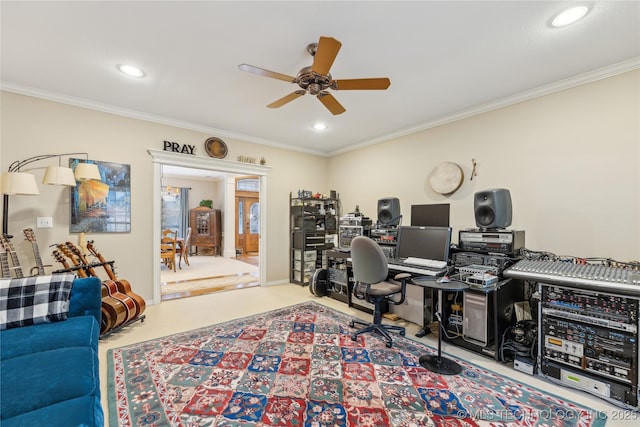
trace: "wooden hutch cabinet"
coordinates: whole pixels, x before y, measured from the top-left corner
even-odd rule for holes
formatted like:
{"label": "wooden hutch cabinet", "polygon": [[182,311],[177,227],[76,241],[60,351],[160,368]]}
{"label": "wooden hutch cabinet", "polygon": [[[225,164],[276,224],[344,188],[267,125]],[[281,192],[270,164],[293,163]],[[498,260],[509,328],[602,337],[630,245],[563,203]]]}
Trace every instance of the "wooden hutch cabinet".
{"label": "wooden hutch cabinet", "polygon": [[213,255],[221,255],[221,211],[218,209],[211,209],[204,206],[201,206],[190,210],[190,225],[192,232],[190,245],[196,247],[196,255],[198,247],[213,248]]}

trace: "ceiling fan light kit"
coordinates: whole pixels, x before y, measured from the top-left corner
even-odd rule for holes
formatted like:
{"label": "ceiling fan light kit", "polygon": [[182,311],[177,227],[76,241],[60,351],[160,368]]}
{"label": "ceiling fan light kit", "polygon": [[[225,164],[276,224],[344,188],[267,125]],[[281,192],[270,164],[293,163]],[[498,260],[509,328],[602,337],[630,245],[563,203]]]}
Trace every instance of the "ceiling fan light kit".
{"label": "ceiling fan light kit", "polygon": [[246,64],[239,64],[239,70],[296,84],[301,88],[267,105],[270,108],[278,108],[308,93],[317,97],[324,106],[334,115],[342,114],[346,110],[328,90],[386,90],[390,85],[390,80],[386,78],[373,78],[334,80],[329,72],[332,65],[341,47],[341,43],[334,38],[321,36],[318,42],[309,44],[306,49],[309,54],[313,56],[313,64],[301,69],[295,77],[275,72]]}

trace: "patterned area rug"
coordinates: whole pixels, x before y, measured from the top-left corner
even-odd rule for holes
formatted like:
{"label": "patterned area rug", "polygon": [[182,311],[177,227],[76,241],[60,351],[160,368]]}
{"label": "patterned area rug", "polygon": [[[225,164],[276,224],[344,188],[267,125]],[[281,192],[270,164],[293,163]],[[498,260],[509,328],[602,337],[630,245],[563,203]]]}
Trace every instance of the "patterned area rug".
{"label": "patterned area rug", "polygon": [[293,306],[108,351],[110,426],[286,426],[313,427],[332,426],[565,426],[594,427],[606,424],[604,415],[460,360],[464,371],[458,376],[442,376],[428,371],[418,364],[419,355],[435,353],[433,349],[407,338],[395,337],[393,348],[389,349],[375,334],[360,335],[355,343],[350,337],[349,316],[312,301]]}

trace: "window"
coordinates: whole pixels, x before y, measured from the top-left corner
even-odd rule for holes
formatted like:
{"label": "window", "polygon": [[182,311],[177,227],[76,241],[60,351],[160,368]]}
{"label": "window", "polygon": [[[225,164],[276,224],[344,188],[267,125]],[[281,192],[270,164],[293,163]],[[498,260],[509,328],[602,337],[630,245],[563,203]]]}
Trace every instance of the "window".
{"label": "window", "polygon": [[244,178],[236,180],[236,191],[247,191],[258,192],[260,184],[259,178]]}
{"label": "window", "polygon": [[161,188],[162,192],[161,203],[161,230],[169,229],[178,231],[178,236],[185,236],[183,225],[186,222],[184,218],[188,218],[188,212],[182,199],[186,196],[187,189],[182,189],[168,186]]}

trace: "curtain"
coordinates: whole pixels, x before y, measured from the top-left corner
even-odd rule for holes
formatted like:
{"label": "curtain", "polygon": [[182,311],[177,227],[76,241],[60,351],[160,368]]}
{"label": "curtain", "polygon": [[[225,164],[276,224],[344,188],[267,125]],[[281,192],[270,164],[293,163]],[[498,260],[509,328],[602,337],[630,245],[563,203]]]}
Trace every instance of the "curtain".
{"label": "curtain", "polygon": [[186,239],[187,235],[187,230],[189,226],[189,188],[180,188],[180,212],[181,216],[180,223],[180,228],[179,233],[182,238]]}

